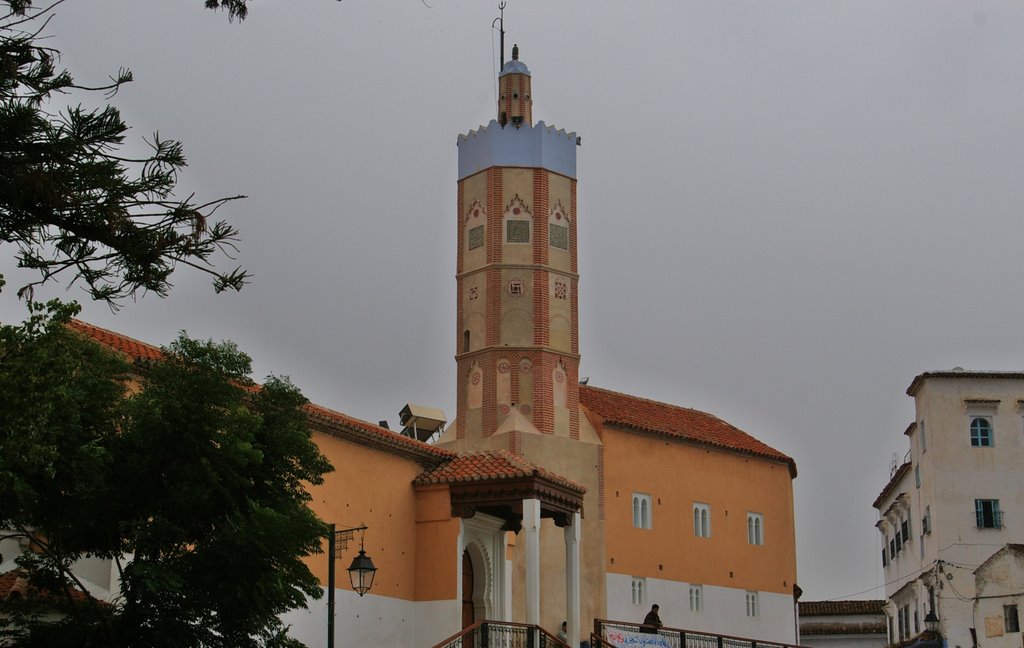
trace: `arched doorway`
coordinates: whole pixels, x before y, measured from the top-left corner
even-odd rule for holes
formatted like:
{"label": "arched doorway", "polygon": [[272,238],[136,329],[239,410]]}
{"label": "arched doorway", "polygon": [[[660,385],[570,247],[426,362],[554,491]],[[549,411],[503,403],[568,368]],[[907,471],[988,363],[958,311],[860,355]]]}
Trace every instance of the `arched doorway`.
{"label": "arched doorway", "polygon": [[468,549],[464,549],[462,560],[462,626],[464,629],[470,626],[475,622],[474,615],[474,579],[473,563]]}

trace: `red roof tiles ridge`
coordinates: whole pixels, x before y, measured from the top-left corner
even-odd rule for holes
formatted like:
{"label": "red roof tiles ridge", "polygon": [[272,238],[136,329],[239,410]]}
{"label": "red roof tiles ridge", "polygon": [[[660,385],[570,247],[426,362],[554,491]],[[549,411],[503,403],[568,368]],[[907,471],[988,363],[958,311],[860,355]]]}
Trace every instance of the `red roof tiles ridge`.
{"label": "red roof tiles ridge", "polygon": [[128,356],[134,362],[156,361],[163,358],[163,353],[160,348],[113,331],[89,324],[81,320],[73,319],[67,325],[73,330],[89,337],[106,348],[116,351]]}
{"label": "red roof tiles ridge", "polygon": [[460,454],[444,464],[420,474],[413,483],[417,485],[462,483],[466,482],[510,479],[531,476],[536,476],[583,495],[586,491],[585,487],[569,479],[544,469],[504,449],[497,449]]}
{"label": "red roof tiles ridge", "polygon": [[[0,574],[0,604],[18,600],[28,602],[36,602],[45,601],[57,603],[66,603],[64,592],[56,592],[30,584],[23,569],[16,568]],[[76,602],[85,602],[93,597],[77,588],[70,588],[71,599]],[[101,605],[106,605],[104,601],[99,601]]]}
{"label": "red roof tiles ridge", "polygon": [[448,460],[457,456],[455,452],[408,437],[374,424],[310,402],[303,407],[311,420],[311,426],[319,432],[348,439],[386,451],[399,454],[415,460],[426,467],[436,466],[439,462]]}
{"label": "red roof tiles ridge", "polygon": [[825,616],[841,614],[883,614],[886,600],[870,599],[872,600],[846,600],[824,601],[799,601],[799,613],[801,617],[810,616]]}
{"label": "red roof tiles ridge", "polygon": [[[415,460],[428,467],[455,456],[454,452],[407,437],[374,424],[313,403],[307,403],[304,408],[319,432],[352,440],[358,443],[368,444],[383,450],[399,454]],[[69,327],[107,348],[126,355],[137,364],[158,361],[164,357],[160,348],[116,332],[74,319],[69,322]]]}
{"label": "red roof tiles ridge", "polygon": [[665,435],[696,443],[769,459],[787,464],[792,477],[797,477],[796,464],[792,458],[717,417],[705,412],[587,385],[580,385],[579,390],[580,403],[608,423],[641,431]]}

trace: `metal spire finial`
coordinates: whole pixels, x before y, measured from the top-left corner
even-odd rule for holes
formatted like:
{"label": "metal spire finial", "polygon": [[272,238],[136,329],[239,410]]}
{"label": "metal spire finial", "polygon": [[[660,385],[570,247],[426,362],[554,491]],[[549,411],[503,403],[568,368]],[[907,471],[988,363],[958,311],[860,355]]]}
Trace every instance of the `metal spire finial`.
{"label": "metal spire finial", "polygon": [[498,20],[499,24],[500,38],[500,51],[501,69],[504,69],[505,59],[504,46],[505,38],[505,34],[503,26],[503,11],[506,6],[506,2],[503,0],[498,5],[500,13]]}

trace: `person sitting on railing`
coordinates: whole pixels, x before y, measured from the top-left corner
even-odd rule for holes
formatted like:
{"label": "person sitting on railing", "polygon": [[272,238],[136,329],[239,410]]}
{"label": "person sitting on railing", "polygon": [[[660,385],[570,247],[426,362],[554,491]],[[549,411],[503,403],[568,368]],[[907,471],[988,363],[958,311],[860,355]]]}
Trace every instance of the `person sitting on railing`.
{"label": "person sitting on railing", "polygon": [[639,629],[641,633],[657,633],[658,631],[663,625],[659,615],[659,605],[654,604],[649,612],[646,616],[642,624]]}

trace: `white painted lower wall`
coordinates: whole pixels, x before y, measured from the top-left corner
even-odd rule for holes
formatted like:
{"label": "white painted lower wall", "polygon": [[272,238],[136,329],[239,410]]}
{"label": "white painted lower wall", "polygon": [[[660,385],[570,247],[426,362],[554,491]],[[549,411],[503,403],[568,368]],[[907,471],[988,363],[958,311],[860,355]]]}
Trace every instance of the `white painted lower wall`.
{"label": "white painted lower wall", "polygon": [[[415,602],[367,594],[362,598],[348,590],[336,590],[335,648],[361,648],[367,646],[386,646],[420,648],[431,646],[461,630],[461,605],[456,601],[437,601]],[[312,648],[324,648],[327,642],[327,592],[319,601],[309,600],[307,610],[294,610],[283,616],[284,623],[290,626],[289,634]]]}
{"label": "white painted lower wall", "polygon": [[885,648],[888,644],[886,634],[847,634],[845,635],[802,635],[800,644],[812,648]]}
{"label": "white painted lower wall", "polygon": [[795,643],[796,635],[794,602],[791,595],[767,592],[758,592],[759,611],[756,617],[746,617],[746,590],[703,585],[703,611],[696,612],[689,610],[689,583],[651,578],[646,579],[645,599],[642,605],[633,605],[631,597],[632,576],[609,573],[606,578],[608,619],[641,623],[653,603],[660,605],[660,617],[665,626],[778,642]]}

